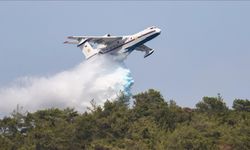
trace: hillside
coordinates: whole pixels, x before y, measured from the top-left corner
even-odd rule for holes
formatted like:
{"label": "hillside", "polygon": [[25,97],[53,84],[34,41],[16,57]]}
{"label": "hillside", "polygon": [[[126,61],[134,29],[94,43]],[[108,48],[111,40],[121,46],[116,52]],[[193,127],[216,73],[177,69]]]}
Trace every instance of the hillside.
{"label": "hillside", "polygon": [[73,109],[69,108],[62,110],[56,108],[44,110],[40,110],[33,113],[21,113],[16,109],[11,116],[0,119],[0,150],[14,150],[18,149],[23,150],[35,149],[40,150],[76,150],[81,149],[114,150],[122,149],[133,150],[144,150],[151,149],[155,150],[176,149],[222,149],[226,150],[235,149],[250,149],[250,100],[235,99],[231,110],[228,108],[219,94],[218,97],[204,97],[201,101],[197,102],[195,109],[180,107],[172,100],[168,101],[163,98],[160,92],[151,89],[133,96],[134,100],[134,105],[130,107],[128,98],[122,95],[116,100],[112,102],[107,100],[103,107],[98,106],[92,101],[92,106],[89,111],[82,114],[77,112]]}

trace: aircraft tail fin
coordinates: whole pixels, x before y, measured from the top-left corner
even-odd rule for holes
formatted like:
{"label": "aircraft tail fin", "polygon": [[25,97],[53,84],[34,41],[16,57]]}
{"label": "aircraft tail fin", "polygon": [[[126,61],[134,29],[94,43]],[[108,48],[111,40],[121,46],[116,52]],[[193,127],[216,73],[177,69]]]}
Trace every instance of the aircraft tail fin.
{"label": "aircraft tail fin", "polygon": [[97,54],[98,52],[98,50],[93,48],[89,42],[85,42],[85,43],[79,46],[83,54],[85,55],[86,59],[88,59],[93,56]]}

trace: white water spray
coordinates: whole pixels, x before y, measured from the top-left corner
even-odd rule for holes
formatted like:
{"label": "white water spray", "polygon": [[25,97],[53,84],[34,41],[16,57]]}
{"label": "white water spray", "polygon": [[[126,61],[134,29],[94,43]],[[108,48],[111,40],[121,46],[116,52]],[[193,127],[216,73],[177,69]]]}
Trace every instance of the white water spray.
{"label": "white water spray", "polygon": [[23,106],[25,110],[27,110],[31,112],[40,109],[49,108],[53,107],[60,108],[72,107],[81,112],[85,111],[86,107],[90,106],[90,101],[93,99],[99,105],[103,104],[107,99],[113,99],[117,97],[121,93],[119,92],[123,92],[127,95],[131,95],[130,91],[134,81],[131,76],[130,70],[126,68],[126,67],[122,61],[115,60],[108,56],[102,55],[89,60],[83,62],[77,66],[70,70],[64,71],[48,77],[26,77],[22,78],[15,82],[13,86],[9,87],[4,87],[0,89],[0,114],[3,115],[9,114],[11,112],[15,109],[17,105]]}

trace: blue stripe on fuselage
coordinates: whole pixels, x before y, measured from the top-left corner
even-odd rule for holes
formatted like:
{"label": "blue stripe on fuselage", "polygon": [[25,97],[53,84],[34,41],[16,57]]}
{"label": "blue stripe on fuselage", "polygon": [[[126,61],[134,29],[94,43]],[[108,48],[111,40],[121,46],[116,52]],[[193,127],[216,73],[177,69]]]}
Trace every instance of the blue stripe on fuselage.
{"label": "blue stripe on fuselage", "polygon": [[134,45],[125,49],[127,49],[126,53],[127,52],[131,53],[133,50],[147,42],[151,40],[157,36],[161,34],[160,33],[156,33],[152,35],[139,42]]}

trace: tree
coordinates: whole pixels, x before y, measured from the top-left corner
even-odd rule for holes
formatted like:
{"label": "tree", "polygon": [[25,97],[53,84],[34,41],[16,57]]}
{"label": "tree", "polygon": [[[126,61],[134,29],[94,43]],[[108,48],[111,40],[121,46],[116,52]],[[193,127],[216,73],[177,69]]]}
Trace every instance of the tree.
{"label": "tree", "polygon": [[216,147],[212,141],[210,140],[199,131],[193,127],[191,126],[183,125],[179,127],[168,137],[167,149],[171,149],[169,150],[176,149],[195,150],[196,150],[205,149],[203,150],[210,149],[216,149]]}
{"label": "tree", "polygon": [[153,90],[154,89],[149,89],[148,91],[141,93],[138,94],[133,96],[134,100],[135,98],[134,104],[134,108],[135,114],[137,117],[153,115],[158,115],[156,114],[161,113],[159,111],[166,108],[166,110],[168,105],[167,103],[163,98],[159,91]]}
{"label": "tree", "polygon": [[0,146],[2,150],[8,150],[13,149],[14,145],[13,141],[12,141],[6,137],[2,136],[0,136]]}
{"label": "tree", "polygon": [[228,109],[225,103],[220,95],[219,93],[218,96],[219,97],[203,97],[202,101],[196,104],[196,107],[199,111],[204,112],[223,112],[227,110],[228,110]]}
{"label": "tree", "polygon": [[250,101],[248,99],[242,100],[244,99],[235,99],[233,103],[233,106],[232,107],[237,111],[245,111],[250,112]]}
{"label": "tree", "polygon": [[157,150],[160,148],[158,147],[163,147],[166,145],[161,146],[166,140],[165,136],[166,134],[166,132],[161,130],[157,125],[152,117],[141,117],[141,118],[133,122],[130,127],[128,131],[128,136],[126,137],[134,142],[130,142],[130,148],[128,143],[127,149],[146,149]]}
{"label": "tree", "polygon": [[233,108],[236,110],[228,110],[221,96],[215,97],[205,97],[196,105],[197,110],[178,106],[175,101],[171,100],[166,102],[160,93],[161,92],[151,89],[133,96],[135,100],[133,107],[129,107],[129,98],[121,94],[119,98],[111,101],[107,100],[102,107],[95,104],[94,100],[91,101],[92,107],[86,112],[81,114],[73,109],[68,108],[63,110],[55,108],[42,110],[30,113],[23,113],[18,106],[11,116],[0,119],[0,149],[6,150],[13,149],[27,150],[36,149],[51,149],[56,150],[73,149],[77,150],[82,149],[108,150],[117,149],[135,149],[139,150],[150,149],[163,150],[168,149],[228,149],[250,149],[250,123],[249,100],[235,99]]}

